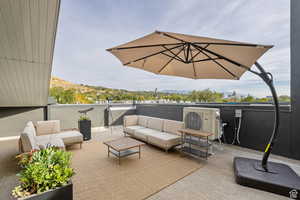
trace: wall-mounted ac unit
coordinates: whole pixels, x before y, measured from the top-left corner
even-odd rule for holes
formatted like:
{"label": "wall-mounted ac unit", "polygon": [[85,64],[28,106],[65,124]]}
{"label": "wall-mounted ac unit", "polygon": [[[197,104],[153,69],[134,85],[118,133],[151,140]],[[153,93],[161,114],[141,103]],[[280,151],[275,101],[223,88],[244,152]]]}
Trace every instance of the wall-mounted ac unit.
{"label": "wall-mounted ac unit", "polygon": [[216,108],[196,107],[185,107],[183,110],[183,120],[186,128],[194,129],[212,133],[215,134],[208,139],[213,140],[220,138],[219,137],[221,136],[220,129],[220,109]]}

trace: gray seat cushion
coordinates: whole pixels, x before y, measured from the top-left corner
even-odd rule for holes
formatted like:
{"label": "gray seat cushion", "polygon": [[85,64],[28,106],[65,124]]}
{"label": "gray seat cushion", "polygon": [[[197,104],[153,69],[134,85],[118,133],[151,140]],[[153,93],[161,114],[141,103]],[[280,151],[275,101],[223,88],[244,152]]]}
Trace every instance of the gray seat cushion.
{"label": "gray seat cushion", "polygon": [[133,126],[130,126],[124,127],[124,131],[129,134],[131,135],[135,135],[134,134],[136,130],[145,128],[145,127],[137,125]]}
{"label": "gray seat cushion", "polygon": [[168,120],[165,119],[164,122],[163,131],[168,133],[180,135],[182,134],[178,131],[184,127],[184,123],[180,121]]}
{"label": "gray seat cushion", "polygon": [[66,131],[62,132],[56,135],[62,139],[65,145],[69,145],[77,143],[83,142],[83,136],[80,132],[76,131]]}
{"label": "gray seat cushion", "polygon": [[133,126],[138,125],[138,116],[136,115],[126,115],[128,116],[124,116],[124,124],[123,124],[125,127],[129,126]]}
{"label": "gray seat cushion", "polygon": [[164,120],[162,119],[150,117],[148,120],[148,122],[147,127],[155,130],[162,131],[163,127],[163,124]]}
{"label": "gray seat cushion", "polygon": [[140,139],[146,142],[147,142],[147,139],[148,135],[154,131],[155,131],[155,130],[147,128],[142,128],[144,129],[137,129],[134,133],[134,137],[137,137],[135,138]]}
{"label": "gray seat cushion", "polygon": [[21,141],[22,145],[22,149],[24,152],[28,152],[34,149],[37,150],[39,150],[39,147],[36,141],[36,133],[35,128],[32,122],[30,120],[26,125],[20,136]]}
{"label": "gray seat cushion", "polygon": [[45,135],[57,133],[61,132],[60,129],[60,121],[58,120],[49,120],[47,121],[37,121],[36,126],[37,131],[37,135]]}
{"label": "gray seat cushion", "polygon": [[181,137],[177,135],[173,134],[166,133],[160,132],[162,133],[150,134],[148,136],[148,142],[159,146],[165,149],[168,149],[172,147],[180,144],[181,142]]}
{"label": "gray seat cushion", "polygon": [[138,125],[141,126],[145,127],[146,128],[148,124],[148,121],[149,117],[145,116],[138,116]]}
{"label": "gray seat cushion", "polygon": [[69,145],[77,143],[83,142],[83,136],[80,132],[76,131],[66,131],[55,134],[46,135],[38,136],[36,137],[38,141],[47,141],[51,143],[50,141],[54,138],[60,138],[63,142],[65,145]]}

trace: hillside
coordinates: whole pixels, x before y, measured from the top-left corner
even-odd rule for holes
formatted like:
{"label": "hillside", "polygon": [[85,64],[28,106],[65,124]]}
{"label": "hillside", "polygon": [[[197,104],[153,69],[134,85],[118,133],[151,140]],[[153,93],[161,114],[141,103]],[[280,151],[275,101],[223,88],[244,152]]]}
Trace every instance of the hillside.
{"label": "hillside", "polygon": [[[269,97],[261,98],[257,98],[250,95],[244,96],[236,94],[236,92],[228,93],[222,93],[218,92],[208,89],[200,91],[193,91],[167,90],[155,92],[153,91],[130,91],[122,89],[117,89],[107,88],[99,86],[92,86],[80,84],[75,84],[64,80],[57,77],[52,77],[50,85],[50,96],[54,97],[58,103],[76,103],[83,104],[104,102],[108,99],[115,101],[126,101],[130,100],[143,101],[153,100],[156,101],[159,99],[165,102],[217,102],[221,103],[232,102],[236,103],[241,102],[268,102],[271,100]],[[284,102],[289,102],[291,97],[284,95],[279,96],[279,101]]]}
{"label": "hillside", "polygon": [[80,91],[82,93],[95,91],[95,89],[93,89],[93,88],[78,84],[75,84],[65,80],[61,79],[57,77],[51,77],[50,86],[50,88],[59,87],[61,87],[65,89],[75,89],[76,91]]}

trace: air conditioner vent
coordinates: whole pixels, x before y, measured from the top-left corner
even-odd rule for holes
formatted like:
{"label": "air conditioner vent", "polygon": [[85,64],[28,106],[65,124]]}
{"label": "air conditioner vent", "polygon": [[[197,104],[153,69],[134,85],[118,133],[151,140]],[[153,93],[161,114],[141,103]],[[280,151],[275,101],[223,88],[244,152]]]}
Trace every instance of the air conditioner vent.
{"label": "air conditioner vent", "polygon": [[185,118],[185,127],[190,129],[201,130],[202,125],[202,121],[201,117],[198,113],[194,112],[188,112]]}
{"label": "air conditioner vent", "polygon": [[183,120],[185,124],[185,128],[195,129],[196,130],[201,130],[201,131],[213,133],[214,135],[208,138],[212,140],[217,139],[220,137],[220,109],[216,108],[195,107],[185,107],[183,110]]}

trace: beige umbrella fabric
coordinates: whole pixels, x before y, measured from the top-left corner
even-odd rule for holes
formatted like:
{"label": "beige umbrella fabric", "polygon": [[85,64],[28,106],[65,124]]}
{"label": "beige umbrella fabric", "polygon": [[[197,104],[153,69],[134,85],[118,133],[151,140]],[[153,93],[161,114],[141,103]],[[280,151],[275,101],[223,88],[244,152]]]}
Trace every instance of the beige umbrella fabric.
{"label": "beige umbrella fabric", "polygon": [[270,45],[262,45],[223,40],[189,35],[167,32],[155,31],[155,32],[125,44],[114,47],[107,50],[119,59],[122,63],[124,65],[145,70],[157,74],[185,77],[195,79],[230,79],[237,80],[242,76],[245,71],[250,70],[251,66],[268,50],[273,47]]}
{"label": "beige umbrella fabric", "polygon": [[[261,166],[268,172],[267,163],[268,159],[278,136],[279,119],[280,117],[278,100],[275,88],[273,84],[273,77],[271,73],[265,71],[261,65],[257,61],[266,51],[273,47],[272,45],[262,45],[246,43],[195,36],[168,32],[155,31],[155,32],[125,44],[114,47],[107,50],[117,57],[124,65],[145,70],[157,74],[176,76],[197,79],[228,79],[237,80],[242,76],[244,72],[249,71],[258,76],[267,84],[271,91],[273,97],[275,108],[274,129],[268,145],[266,147]],[[251,70],[252,65],[255,65],[258,71]]]}

